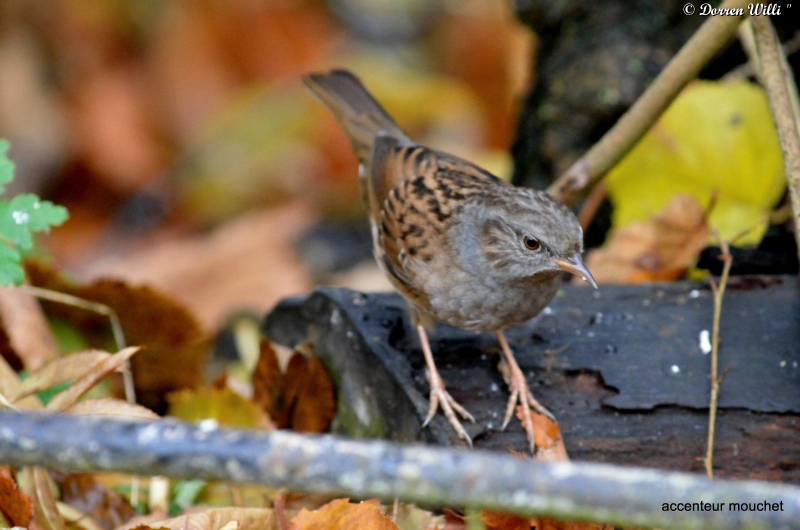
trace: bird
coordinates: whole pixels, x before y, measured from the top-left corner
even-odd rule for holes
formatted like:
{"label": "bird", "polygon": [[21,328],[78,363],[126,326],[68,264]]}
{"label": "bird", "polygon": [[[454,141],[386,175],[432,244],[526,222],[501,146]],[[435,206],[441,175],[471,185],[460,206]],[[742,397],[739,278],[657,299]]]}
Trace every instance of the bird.
{"label": "bird", "polygon": [[361,189],[370,220],[375,261],[405,300],[424,355],[430,389],[429,408],[423,425],[424,429],[440,408],[458,436],[472,448],[472,441],[459,419],[475,422],[473,416],[450,395],[435,363],[428,336],[437,322],[496,335],[502,353],[501,370],[511,390],[501,429],[506,428],[518,403],[523,408],[522,421],[532,454],[536,449],[531,408],[553,419],[553,415],[535,398],[504,334],[507,329],[526,322],[541,312],[557,293],[567,270],[597,288],[596,282],[582,260],[583,230],[572,210],[545,192],[512,185],[467,160],[421,145],[408,136],[354,74],[344,68],[303,76],[304,85],[331,111],[348,136],[359,163]]}

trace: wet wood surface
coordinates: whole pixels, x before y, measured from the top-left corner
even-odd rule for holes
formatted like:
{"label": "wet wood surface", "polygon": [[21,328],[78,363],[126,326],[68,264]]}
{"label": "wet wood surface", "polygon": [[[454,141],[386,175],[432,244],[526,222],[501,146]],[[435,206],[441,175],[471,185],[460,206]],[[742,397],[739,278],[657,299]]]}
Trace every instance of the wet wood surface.
{"label": "wet wood surface", "polygon": [[[711,330],[713,301],[706,284],[686,283],[648,286],[602,286],[598,292],[581,286],[567,286],[544,313],[532,322],[509,331],[509,339],[538,399],[557,416],[572,460],[648,466],[672,470],[702,471],[707,431],[710,357],[701,350],[700,334]],[[289,346],[311,341],[334,378],[340,403],[335,428],[345,434],[456,445],[460,443],[440,413],[427,429],[420,429],[428,405],[423,356],[408,326],[403,300],[395,294],[364,294],[342,289],[320,288],[309,296],[283,301],[265,320],[265,331],[274,341]],[[800,482],[800,292],[797,277],[733,279],[724,303],[720,365],[726,371],[720,396],[715,462],[718,475]],[[478,449],[525,451],[527,443],[521,425],[515,419],[506,431],[498,430],[509,394],[498,368],[498,347],[493,336],[441,326],[432,337],[434,356],[451,394],[475,416],[477,423],[466,425]]]}

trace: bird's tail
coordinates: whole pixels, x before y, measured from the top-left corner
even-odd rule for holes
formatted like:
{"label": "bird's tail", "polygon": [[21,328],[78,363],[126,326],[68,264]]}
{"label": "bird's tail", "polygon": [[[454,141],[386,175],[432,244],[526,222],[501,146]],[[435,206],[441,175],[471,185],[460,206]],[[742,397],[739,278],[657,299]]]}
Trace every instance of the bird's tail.
{"label": "bird's tail", "polygon": [[337,69],[326,73],[317,73],[308,75],[303,78],[304,82],[323,103],[328,106],[349,136],[355,152],[362,163],[369,168],[369,161],[375,139],[379,134],[388,135],[411,142],[407,135],[395,122],[380,104],[372,96],[356,76],[347,70]]}

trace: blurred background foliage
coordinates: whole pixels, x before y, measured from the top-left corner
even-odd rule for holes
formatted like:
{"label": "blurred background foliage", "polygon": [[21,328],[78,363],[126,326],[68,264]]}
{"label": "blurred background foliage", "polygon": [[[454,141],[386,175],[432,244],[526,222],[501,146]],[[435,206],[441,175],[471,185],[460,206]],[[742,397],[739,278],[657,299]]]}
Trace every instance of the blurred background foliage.
{"label": "blurred background foliage", "polygon": [[[152,284],[188,304],[207,325],[219,325],[234,307],[265,311],[281,296],[306,290],[325,272],[348,267],[368,255],[357,181],[357,164],[345,137],[329,113],[303,89],[299,78],[307,72],[341,66],[355,70],[404,127],[418,140],[469,157],[508,179],[512,168],[510,154],[519,102],[528,84],[535,43],[533,33],[516,20],[511,4],[502,0],[419,1],[307,0],[161,2],[152,0],[58,1],[7,0],[0,4],[0,136],[10,140],[18,177],[11,192],[31,191],[69,207],[71,220],[42,241],[56,265],[88,280],[102,274]],[[332,231],[335,245],[353,250],[331,254],[324,237],[307,236],[309,227],[325,232],[329,223],[346,228]],[[366,273],[367,283],[384,285],[377,274]]]}

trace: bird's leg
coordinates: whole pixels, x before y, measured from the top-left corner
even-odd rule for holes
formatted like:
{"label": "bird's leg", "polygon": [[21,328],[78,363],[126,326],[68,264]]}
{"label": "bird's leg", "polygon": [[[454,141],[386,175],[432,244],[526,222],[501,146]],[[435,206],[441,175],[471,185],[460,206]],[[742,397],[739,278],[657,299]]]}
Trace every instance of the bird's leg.
{"label": "bird's leg", "polygon": [[501,330],[496,332],[508,371],[508,383],[511,391],[502,428],[504,430],[509,422],[517,403],[521,404],[523,408],[522,422],[530,444],[531,452],[535,451],[534,427],[530,412],[530,407],[554,420],[554,416],[542,405],[535,399],[530,389],[526,378],[515,359],[514,355],[505,337],[504,332]]}
{"label": "bird's leg", "polygon": [[445,385],[435,365],[432,353],[425,328],[419,323],[417,328],[427,367],[430,386],[430,405],[427,416],[423,424],[423,428],[432,420],[440,404],[446,417],[461,439],[465,440],[471,449],[472,445],[471,439],[459,421],[454,411],[458,412],[463,418],[474,423],[475,421],[471,414],[462,406],[453,399],[445,389]]}

